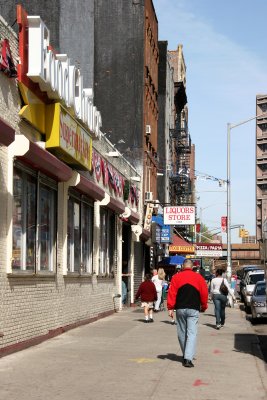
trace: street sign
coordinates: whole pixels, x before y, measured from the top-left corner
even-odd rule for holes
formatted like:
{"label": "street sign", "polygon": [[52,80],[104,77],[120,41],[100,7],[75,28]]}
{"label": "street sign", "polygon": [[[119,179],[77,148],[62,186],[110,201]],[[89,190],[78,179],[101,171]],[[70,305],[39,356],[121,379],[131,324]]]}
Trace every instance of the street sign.
{"label": "street sign", "polygon": [[171,230],[169,225],[163,225],[161,229],[161,237],[160,239],[161,243],[170,243],[171,241]]}
{"label": "street sign", "polygon": [[222,216],[221,219],[221,232],[226,232],[227,230],[227,216]]}

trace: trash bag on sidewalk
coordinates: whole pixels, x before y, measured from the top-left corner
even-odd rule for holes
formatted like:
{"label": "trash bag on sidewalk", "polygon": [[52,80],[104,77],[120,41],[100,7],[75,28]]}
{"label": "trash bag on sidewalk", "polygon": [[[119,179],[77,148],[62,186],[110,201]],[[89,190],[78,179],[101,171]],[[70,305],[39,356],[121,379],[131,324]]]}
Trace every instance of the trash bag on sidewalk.
{"label": "trash bag on sidewalk", "polygon": [[234,293],[234,289],[230,289],[231,293],[228,293],[227,300],[227,304],[230,308],[234,308],[234,301],[232,296]]}

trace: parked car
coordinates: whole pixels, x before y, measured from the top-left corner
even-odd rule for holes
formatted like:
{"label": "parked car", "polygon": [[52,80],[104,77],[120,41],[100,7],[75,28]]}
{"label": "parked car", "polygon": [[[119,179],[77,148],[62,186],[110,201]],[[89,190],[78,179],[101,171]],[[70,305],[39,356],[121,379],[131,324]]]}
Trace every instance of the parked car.
{"label": "parked car", "polygon": [[253,323],[258,319],[261,318],[267,318],[267,309],[266,288],[266,282],[264,281],[260,281],[256,283],[252,296],[251,301],[252,324]]}
{"label": "parked car", "polygon": [[243,298],[246,309],[246,311],[248,311],[250,307],[252,294],[256,284],[259,281],[264,281],[265,277],[264,276],[264,270],[254,270],[248,272],[246,277],[245,280],[245,284],[243,288],[242,286],[242,298]]}
{"label": "parked car", "polygon": [[248,273],[248,272],[252,271],[261,270],[263,269],[258,265],[246,265],[241,269],[237,271],[237,275],[240,280],[238,283],[238,287],[237,290],[241,296],[242,298],[242,290],[245,285],[245,280]]}

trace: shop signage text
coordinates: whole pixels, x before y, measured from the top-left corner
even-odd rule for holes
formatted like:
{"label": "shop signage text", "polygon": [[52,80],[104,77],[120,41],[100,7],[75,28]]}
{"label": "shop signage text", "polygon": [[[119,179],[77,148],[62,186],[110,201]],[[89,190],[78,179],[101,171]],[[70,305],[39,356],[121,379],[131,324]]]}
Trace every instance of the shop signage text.
{"label": "shop signage text", "polygon": [[[21,8],[19,9],[18,20],[21,27],[19,31],[29,32],[25,43],[20,43],[20,58],[25,65],[20,65],[20,71],[26,71],[26,76],[22,78],[23,83],[27,85],[27,79],[39,85],[40,93],[40,98],[43,98],[43,94],[46,93],[48,100],[62,101],[66,107],[71,109],[74,113],[75,117],[84,123],[94,137],[99,138],[101,133],[100,131],[102,124],[101,114],[94,105],[94,97],[92,88],[83,88],[83,78],[81,74],[80,69],[73,65],[70,65],[70,60],[66,54],[56,54],[50,44],[50,32],[42,20],[39,16],[27,16],[27,21],[25,21],[25,11],[23,15]],[[28,49],[27,58],[25,60],[25,48]],[[25,35],[20,35],[20,40],[25,37]],[[29,25],[25,29],[25,24]]]}
{"label": "shop signage text", "polygon": [[217,258],[222,257],[223,245],[220,243],[198,243],[195,245],[196,251],[196,256],[203,257],[212,257]]}
{"label": "shop signage text", "polygon": [[87,170],[91,170],[92,166],[92,138],[74,118],[58,103],[47,106],[46,112],[47,116],[46,133],[47,138],[46,147],[52,150],[61,158],[69,163],[69,164],[82,166]]}
{"label": "shop signage text", "polygon": [[168,207],[164,207],[164,224],[169,225],[194,225],[195,223],[195,207],[191,206],[172,206]]}
{"label": "shop signage text", "polygon": [[191,245],[185,246],[170,245],[169,248],[169,252],[176,253],[186,254],[187,253],[195,253],[195,249],[194,246],[189,246]]}
{"label": "shop signage text", "polygon": [[152,219],[153,208],[154,208],[153,204],[149,203],[148,203],[146,207],[146,211],[144,223],[144,229],[150,231],[151,227]]}

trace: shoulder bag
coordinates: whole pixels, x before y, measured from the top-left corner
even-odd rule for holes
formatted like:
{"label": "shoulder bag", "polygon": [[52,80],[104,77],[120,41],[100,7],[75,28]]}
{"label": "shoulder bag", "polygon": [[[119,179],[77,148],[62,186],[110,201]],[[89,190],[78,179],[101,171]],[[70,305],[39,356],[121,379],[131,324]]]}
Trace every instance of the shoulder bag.
{"label": "shoulder bag", "polygon": [[227,287],[224,282],[224,278],[220,286],[220,293],[226,296],[228,295],[229,291]]}

